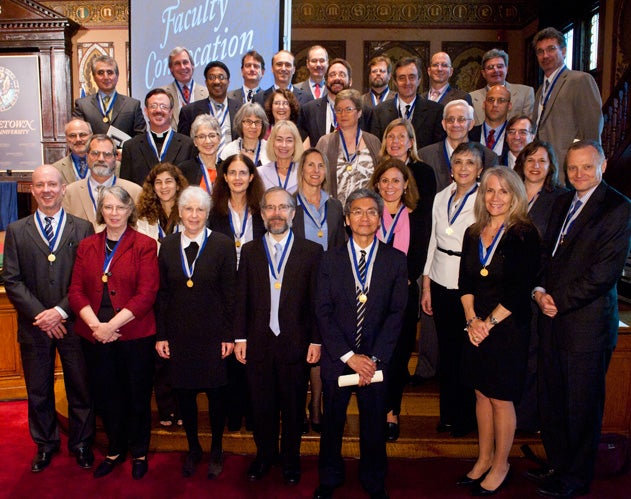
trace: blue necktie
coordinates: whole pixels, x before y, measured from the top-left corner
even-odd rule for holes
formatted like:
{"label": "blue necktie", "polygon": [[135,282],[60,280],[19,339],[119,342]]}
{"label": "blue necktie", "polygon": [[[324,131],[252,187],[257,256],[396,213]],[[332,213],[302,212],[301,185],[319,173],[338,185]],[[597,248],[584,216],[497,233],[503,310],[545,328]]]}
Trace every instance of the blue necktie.
{"label": "blue necktie", "polygon": [[[365,316],[366,301],[360,300],[360,296],[365,292],[358,286],[356,291],[357,297],[357,326],[355,338],[355,344],[356,350],[359,350],[361,342],[362,331],[363,323]],[[360,250],[360,259],[358,265],[358,272],[361,283],[366,283],[366,250]]]}
{"label": "blue necktie", "polygon": [[[270,315],[270,320],[269,327],[277,337],[280,333],[280,328],[278,314],[281,289],[276,289],[272,282],[270,288],[271,292]],[[275,253],[274,256],[275,268],[278,269],[278,263],[281,257],[282,251],[282,245],[277,242],[274,246]],[[280,272],[278,275],[280,281]]]}

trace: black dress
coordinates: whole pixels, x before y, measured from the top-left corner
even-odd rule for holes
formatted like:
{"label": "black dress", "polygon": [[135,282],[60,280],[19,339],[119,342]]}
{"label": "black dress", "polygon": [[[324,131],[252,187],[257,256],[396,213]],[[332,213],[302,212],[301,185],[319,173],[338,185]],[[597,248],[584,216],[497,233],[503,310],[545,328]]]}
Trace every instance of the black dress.
{"label": "black dress", "polygon": [[[540,263],[540,239],[536,228],[531,225],[520,225],[509,228],[499,242],[491,263],[487,266],[488,274],[485,278],[480,275],[481,266],[478,246],[479,236],[472,235],[470,227],[465,233],[460,267],[459,288],[461,295],[473,294],[476,314],[485,319],[500,302],[512,314],[492,328],[489,336],[476,347],[467,340],[464,346],[462,375],[464,383],[473,387],[489,398],[516,401],[521,397],[526,369],[530,329],[531,301],[530,294],[534,286]],[[468,334],[463,330],[462,335]]]}

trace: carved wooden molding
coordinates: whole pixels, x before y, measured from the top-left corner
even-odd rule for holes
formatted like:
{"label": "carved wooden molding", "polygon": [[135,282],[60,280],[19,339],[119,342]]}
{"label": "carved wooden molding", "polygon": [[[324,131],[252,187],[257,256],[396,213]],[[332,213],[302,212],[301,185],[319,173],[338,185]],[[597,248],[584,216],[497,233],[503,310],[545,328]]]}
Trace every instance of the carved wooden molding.
{"label": "carved wooden molding", "polygon": [[52,0],[43,0],[41,3],[85,27],[97,27],[101,28],[106,27],[127,27],[129,23],[129,0],[107,0],[103,1],[95,0],[72,1]]}

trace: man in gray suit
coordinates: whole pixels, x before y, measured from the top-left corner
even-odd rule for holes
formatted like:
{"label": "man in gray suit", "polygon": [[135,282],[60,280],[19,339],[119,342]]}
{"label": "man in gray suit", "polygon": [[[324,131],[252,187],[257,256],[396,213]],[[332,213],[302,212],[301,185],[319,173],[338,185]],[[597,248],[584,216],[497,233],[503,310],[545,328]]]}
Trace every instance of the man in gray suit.
{"label": "man in gray suit", "polygon": [[89,123],[77,118],[73,118],[65,125],[64,130],[67,144],[70,152],[68,155],[51,165],[58,169],[62,176],[64,184],[68,184],[85,178],[89,172],[87,160],[87,151],[92,131]]}
{"label": "man in gray suit", "polygon": [[[103,55],[93,59],[91,65],[91,71],[98,89],[98,93],[75,100],[73,115],[90,123],[92,129],[95,134],[105,134],[115,137],[120,137],[119,131],[131,137],[145,132],[146,125],[139,100],[117,93],[116,88],[119,76],[119,69],[116,61],[111,57]],[[116,138],[118,148],[122,145],[123,140]]]}
{"label": "man in gray suit", "polygon": [[74,316],[68,303],[67,294],[78,244],[84,238],[93,233],[92,226],[87,222],[65,213],[61,206],[66,188],[58,169],[45,164],[33,171],[31,191],[38,205],[36,213],[8,225],[6,234],[3,276],[8,297],[18,313],[18,338],[28,397],[28,417],[30,434],[38,448],[31,465],[32,472],[42,472],[50,463],[52,458],[60,449],[60,439],[55,407],[54,379],[56,351],[60,355],[69,410],[69,427],[68,450],[75,455],[77,463],[81,468],[90,468],[95,460],[91,447],[94,437],[95,425],[86,367],[79,337],[73,332]]}
{"label": "man in gray suit", "polygon": [[205,85],[199,85],[194,82],[193,75],[195,67],[191,52],[186,48],[178,46],[171,50],[168,59],[168,66],[171,73],[174,78],[173,82],[163,87],[173,98],[174,105],[171,120],[171,126],[174,130],[178,128],[179,114],[182,107],[192,102],[208,98],[208,91]]}
{"label": "man in gray suit", "polygon": [[475,125],[481,125],[484,121],[485,117],[484,108],[484,103],[488,89],[496,85],[503,85],[510,91],[511,95],[512,108],[507,118],[509,119],[514,116],[524,114],[529,116],[532,115],[534,104],[534,89],[529,86],[518,84],[511,84],[506,81],[508,70],[509,57],[505,51],[498,49],[492,49],[484,54],[481,65],[482,66],[481,73],[487,84],[486,86],[470,93],[475,113]]}
{"label": "man in gray suit", "polygon": [[462,99],[471,105],[471,96],[467,93],[450,85],[449,80],[453,74],[453,69],[450,57],[446,52],[438,52],[431,57],[430,64],[427,69],[429,80],[429,91],[420,94],[425,98],[444,105],[453,100]]}
{"label": "man in gray suit", "polygon": [[306,65],[310,75],[308,79],[294,85],[295,87],[312,94],[314,100],[324,96],[327,91],[325,84],[325,77],[329,64],[329,57],[325,48],[319,45],[315,45],[309,48],[306,60]]}
{"label": "man in gray suit", "polygon": [[253,101],[255,95],[261,91],[260,82],[265,73],[265,62],[263,56],[255,50],[250,50],[243,55],[241,63],[241,72],[243,80],[243,86],[237,89],[228,92],[228,98],[235,100],[243,104]]}
{"label": "man in gray suit", "polygon": [[[533,42],[538,62],[544,74],[544,82],[537,92],[536,99],[535,119],[538,139],[550,143],[553,147],[560,165],[564,164],[567,151],[573,142],[581,140],[593,140],[600,143],[603,126],[602,103],[599,89],[593,77],[587,73],[568,69],[565,65],[566,43],[563,34],[554,28],[545,28],[535,35]],[[566,180],[562,168],[559,172],[559,179],[563,184]]]}

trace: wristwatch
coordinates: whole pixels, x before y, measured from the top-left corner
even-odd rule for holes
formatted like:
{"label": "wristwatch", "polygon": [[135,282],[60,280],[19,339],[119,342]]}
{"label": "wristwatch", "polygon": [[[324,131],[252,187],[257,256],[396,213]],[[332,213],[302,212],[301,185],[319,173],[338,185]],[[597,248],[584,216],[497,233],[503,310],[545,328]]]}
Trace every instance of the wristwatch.
{"label": "wristwatch", "polygon": [[490,323],[494,326],[496,326],[499,322],[492,314],[489,318]]}

